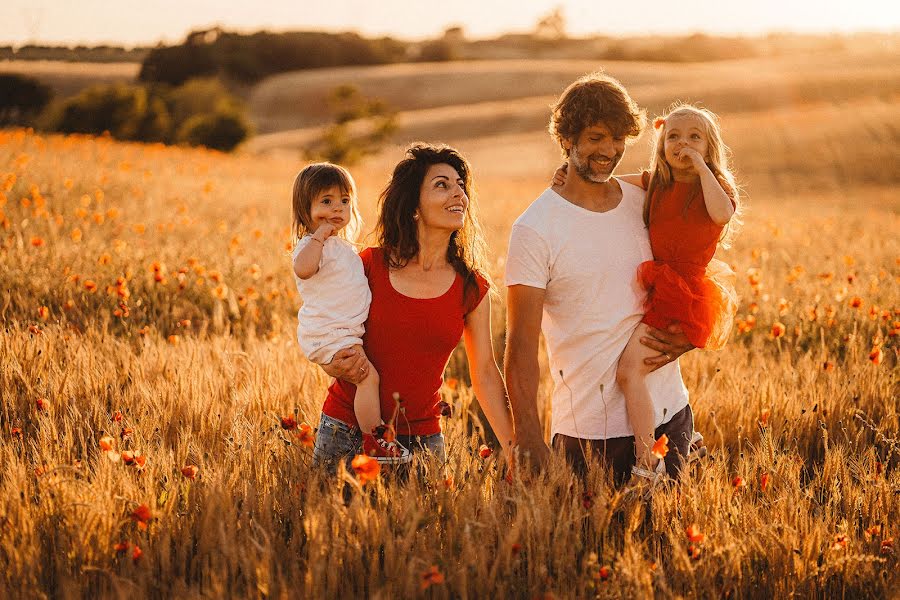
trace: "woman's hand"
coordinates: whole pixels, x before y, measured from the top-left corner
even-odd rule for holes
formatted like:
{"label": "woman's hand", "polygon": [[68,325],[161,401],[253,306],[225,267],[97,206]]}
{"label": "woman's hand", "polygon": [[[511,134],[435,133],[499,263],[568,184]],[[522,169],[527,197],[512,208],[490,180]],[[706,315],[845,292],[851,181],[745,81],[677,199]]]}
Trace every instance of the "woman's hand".
{"label": "woman's hand", "polygon": [[355,385],[360,383],[364,378],[367,372],[367,359],[363,353],[354,348],[347,348],[338,351],[334,356],[331,362],[326,365],[321,365],[322,369],[329,375]]}
{"label": "woman's hand", "polygon": [[648,328],[648,336],[640,338],[641,343],[647,347],[660,352],[658,356],[649,357],[644,360],[645,364],[652,366],[654,370],[678,359],[682,354],[695,348],[687,338],[679,325],[673,324],[665,331],[651,327]]}
{"label": "woman's hand", "polygon": [[566,182],[568,163],[563,163],[555,172],[551,183],[555,186],[563,186]]}

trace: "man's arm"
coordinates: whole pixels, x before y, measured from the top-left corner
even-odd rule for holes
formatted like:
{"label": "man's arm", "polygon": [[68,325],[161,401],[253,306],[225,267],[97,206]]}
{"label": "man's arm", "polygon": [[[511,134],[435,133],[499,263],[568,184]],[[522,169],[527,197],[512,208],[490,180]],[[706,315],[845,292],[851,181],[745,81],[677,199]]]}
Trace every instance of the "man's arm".
{"label": "man's arm", "polygon": [[549,448],[543,438],[537,407],[537,395],[540,373],[538,358],[538,348],[545,289],[522,285],[508,286],[507,307],[507,340],[504,367],[507,389],[513,414],[516,441],[520,452],[535,465],[544,465],[549,457]]}

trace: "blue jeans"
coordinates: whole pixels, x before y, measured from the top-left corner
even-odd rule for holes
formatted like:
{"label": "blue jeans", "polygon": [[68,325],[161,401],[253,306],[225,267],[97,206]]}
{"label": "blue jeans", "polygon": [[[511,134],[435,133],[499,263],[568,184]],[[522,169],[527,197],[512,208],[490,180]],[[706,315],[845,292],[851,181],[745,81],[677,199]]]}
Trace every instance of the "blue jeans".
{"label": "blue jeans", "polygon": [[[340,460],[351,458],[362,450],[362,435],[359,428],[329,416],[322,413],[318,428],[313,453],[313,466],[323,466],[328,472],[335,473]],[[397,435],[397,441],[413,453],[425,451],[433,454],[442,462],[447,461],[443,433],[430,434],[432,435],[418,436]]]}

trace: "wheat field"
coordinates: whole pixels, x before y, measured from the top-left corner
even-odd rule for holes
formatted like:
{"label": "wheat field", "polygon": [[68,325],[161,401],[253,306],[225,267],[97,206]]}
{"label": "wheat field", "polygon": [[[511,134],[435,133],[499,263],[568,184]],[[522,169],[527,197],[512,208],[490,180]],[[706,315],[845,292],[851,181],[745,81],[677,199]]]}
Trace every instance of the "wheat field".
{"label": "wheat field", "polygon": [[[330,480],[311,468],[310,427],[316,427],[328,380],[302,357],[293,334],[299,300],[288,271],[289,184],[302,163],[294,159],[122,143],[105,138],[46,136],[23,130],[0,131],[0,556],[0,598],[435,597],[611,597],[892,597],[900,585],[895,540],[900,531],[900,415],[897,362],[900,327],[900,212],[896,92],[858,93],[823,102],[820,97],[746,106],[723,115],[723,125],[751,206],[735,246],[720,255],[739,273],[740,312],[730,344],[719,353],[692,352],[682,360],[684,377],[710,452],[676,487],[614,489],[596,464],[583,483],[570,476],[557,455],[545,474],[507,479],[499,451],[483,459],[478,447],[489,440],[475,407],[461,350],[451,358],[443,391],[454,412],[444,420],[449,464],[421,463],[421,475],[403,483],[385,472],[371,481],[351,469]],[[503,350],[503,259],[511,221],[545,186],[560,155],[541,130],[467,136],[464,129],[449,134],[475,165],[480,207],[495,261],[494,333],[498,354]],[[402,151],[393,146],[354,169],[366,222],[373,223],[376,196]],[[647,145],[641,140],[628,150],[625,171],[646,165]],[[546,407],[550,379],[544,376],[540,396]]]}

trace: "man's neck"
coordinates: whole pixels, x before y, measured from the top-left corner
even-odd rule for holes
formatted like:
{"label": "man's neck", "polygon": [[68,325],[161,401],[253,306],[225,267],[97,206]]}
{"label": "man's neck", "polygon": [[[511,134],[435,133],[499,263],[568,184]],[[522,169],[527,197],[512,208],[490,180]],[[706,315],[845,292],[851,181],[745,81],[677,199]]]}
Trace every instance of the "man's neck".
{"label": "man's neck", "polygon": [[617,180],[612,177],[603,182],[592,182],[584,179],[570,168],[565,184],[561,186],[554,185],[552,189],[570,203],[593,212],[607,212],[617,207],[622,198],[621,188]]}

